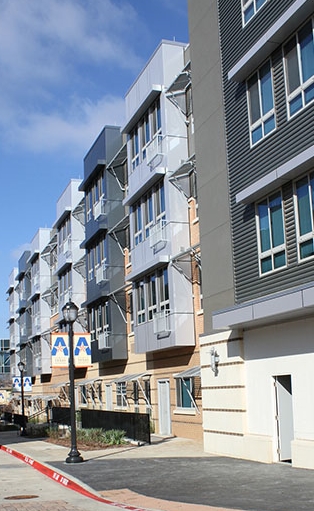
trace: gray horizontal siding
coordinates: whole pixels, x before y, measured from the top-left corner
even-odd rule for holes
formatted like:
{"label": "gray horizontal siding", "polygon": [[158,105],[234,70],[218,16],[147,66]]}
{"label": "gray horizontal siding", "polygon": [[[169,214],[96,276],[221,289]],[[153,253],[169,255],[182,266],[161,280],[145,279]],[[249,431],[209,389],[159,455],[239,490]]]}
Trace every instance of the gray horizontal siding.
{"label": "gray horizontal siding", "polygon": [[238,84],[227,79],[227,74],[231,67],[237,62],[281,14],[292,4],[294,0],[270,0],[243,29],[242,27],[241,4],[239,0],[219,0],[224,101],[225,106],[228,165],[230,193],[230,205],[232,224],[233,253],[235,276],[235,298],[237,303],[256,298],[277,291],[286,289],[314,279],[314,264],[310,261],[298,265],[293,200],[292,183],[288,183],[283,189],[285,218],[288,267],[263,277],[259,277],[257,240],[254,205],[247,206],[235,203],[235,196],[243,189],[289,160],[294,156],[314,144],[314,106],[310,105],[288,122],[287,117],[282,52],[280,47],[271,56],[273,66],[277,130],[253,148],[250,147],[248,117],[245,84]]}

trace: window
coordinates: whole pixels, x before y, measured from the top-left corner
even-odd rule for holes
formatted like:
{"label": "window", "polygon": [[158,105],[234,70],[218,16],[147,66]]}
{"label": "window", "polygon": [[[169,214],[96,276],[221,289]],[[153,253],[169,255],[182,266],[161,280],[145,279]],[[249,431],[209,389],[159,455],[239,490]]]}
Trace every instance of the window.
{"label": "window", "polygon": [[160,101],[158,98],[147,110],[129,135],[130,158],[131,166],[130,171],[133,172],[138,166],[142,162],[146,161],[148,148],[153,140],[161,138],[161,116]]}
{"label": "window", "polygon": [[248,107],[249,111],[250,137],[251,145],[255,144],[272,132],[276,128],[274,105],[272,72],[270,62],[268,60],[247,82]]}
{"label": "window", "polygon": [[160,133],[161,129],[161,115],[160,104],[160,100],[158,99],[153,106],[152,111],[152,133],[153,137],[158,133]]}
{"label": "window", "polygon": [[87,258],[88,264],[88,281],[90,281],[94,278],[95,274],[94,272],[95,270],[95,252],[94,248],[92,248],[88,250]]}
{"label": "window", "polygon": [[314,100],[314,51],[313,28],[313,18],[303,26],[289,41],[284,47],[285,71],[288,108],[289,117],[291,117],[307,105]]}
{"label": "window", "polygon": [[295,185],[295,192],[297,224],[298,255],[299,261],[314,256],[314,246],[313,242],[314,236],[313,218],[314,196],[314,171],[307,176],[297,181]]}
{"label": "window", "polygon": [[127,406],[126,389],[126,382],[119,382],[117,383],[116,384],[116,390],[117,406],[120,407],[125,407]]}
{"label": "window", "polygon": [[193,402],[194,398],[193,393],[194,393],[193,378],[177,378],[176,381],[177,408],[193,408],[194,404]]}
{"label": "window", "polygon": [[242,0],[242,4],[243,22],[244,25],[250,20],[261,7],[265,4],[267,0]]}
{"label": "window", "polygon": [[87,391],[86,385],[81,385],[80,387],[81,401],[80,405],[86,405],[88,404]]}
{"label": "window", "polygon": [[156,281],[156,276],[152,275],[150,279],[148,281],[148,319],[151,320],[153,319],[153,315],[156,311],[157,307],[157,302]]}
{"label": "window", "polygon": [[146,239],[148,239],[151,234],[152,227],[156,225],[161,228],[164,227],[166,219],[165,202],[165,190],[163,180],[142,197],[142,199],[136,202],[132,207],[132,218],[134,230],[134,245],[137,245]]}
{"label": "window", "polygon": [[284,228],[283,209],[281,193],[277,192],[264,200],[257,204],[257,221],[258,237],[259,259],[259,266],[260,274],[262,275],[286,266],[286,254]]}
{"label": "window", "polygon": [[137,320],[138,324],[140,324],[146,321],[145,310],[145,291],[144,282],[142,281],[136,284],[137,304]]}
{"label": "window", "polygon": [[60,304],[64,304],[68,301],[72,291],[72,275],[71,270],[69,270],[59,276],[59,290]]}
{"label": "window", "polygon": [[150,140],[150,131],[149,116],[148,111],[144,116],[144,118],[141,127],[141,131],[142,151],[142,159],[143,161],[146,157],[146,152],[147,146]]}
{"label": "window", "polygon": [[108,334],[110,330],[110,317],[109,302],[107,301],[104,303],[100,304],[94,308],[89,310],[88,315],[89,330],[91,334],[91,340],[99,339],[102,334]]}
{"label": "window", "polygon": [[71,220],[69,215],[62,223],[59,228],[58,231],[58,250],[59,254],[65,254],[69,251],[71,250]]}
{"label": "window", "polygon": [[138,407],[139,403],[139,385],[137,381],[133,381],[133,398],[135,407]]}
{"label": "window", "polygon": [[139,202],[133,207],[134,217],[134,237],[135,245],[137,245],[141,242],[142,242],[143,237],[142,230],[142,207],[140,202]]}
{"label": "window", "polygon": [[159,223],[161,227],[166,217],[165,208],[165,200],[164,183],[162,182],[157,186],[156,193],[156,223]]}
{"label": "window", "polygon": [[158,312],[165,311],[169,311],[169,296],[168,273],[167,267],[155,272],[136,284],[135,289],[137,308],[137,325],[154,319],[154,315]]}
{"label": "window", "polygon": [[139,164],[139,141],[138,128],[135,128],[135,129],[131,135],[131,139],[132,157],[132,170],[134,170]]}
{"label": "window", "polygon": [[145,238],[148,238],[150,234],[150,230],[153,224],[154,217],[153,210],[153,198],[151,190],[145,197],[144,200],[144,207],[145,227]]}

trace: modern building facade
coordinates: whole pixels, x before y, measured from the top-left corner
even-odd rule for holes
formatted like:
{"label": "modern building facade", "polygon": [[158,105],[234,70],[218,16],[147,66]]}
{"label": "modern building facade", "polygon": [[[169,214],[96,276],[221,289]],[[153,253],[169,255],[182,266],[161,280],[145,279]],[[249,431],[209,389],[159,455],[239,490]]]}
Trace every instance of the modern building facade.
{"label": "modern building facade", "polygon": [[19,343],[19,326],[17,320],[17,314],[19,299],[18,293],[16,289],[17,282],[16,281],[16,277],[18,272],[18,268],[14,268],[10,274],[9,279],[9,284],[7,292],[7,297],[9,308],[9,318],[8,322],[9,334],[10,361],[10,377],[13,378],[18,372],[17,368],[17,364],[20,358],[16,356],[17,346]]}
{"label": "modern building facade", "polygon": [[[306,0],[247,2],[221,0],[214,2],[189,3],[194,108],[196,129],[196,156],[198,172],[201,246],[210,256],[203,260],[203,286],[206,335],[202,337],[202,373],[205,449],[211,452],[268,462],[291,461],[294,466],[313,468],[314,435],[312,401],[314,380],[311,369],[314,353],[312,340],[314,295],[313,290],[313,218],[312,199],[314,148],[313,114],[314,110],[314,44],[313,3]],[[217,262],[217,248],[224,260]],[[214,235],[222,232],[221,243]],[[218,229],[210,232],[213,221]]]}
{"label": "modern building facade", "polygon": [[[51,335],[66,332],[66,326],[62,319],[62,307],[70,298],[79,308],[79,316],[73,327],[75,332],[88,332],[91,336],[91,365],[75,371],[77,407],[117,411],[149,413],[153,430],[163,435],[174,435],[202,439],[202,394],[201,390],[199,336],[203,331],[203,308],[201,282],[201,257],[199,237],[198,202],[195,166],[194,127],[189,46],[182,43],[162,41],[125,96],[126,122],[125,127],[105,126],[84,158],[84,180],[72,180],[58,201],[56,222],[45,234],[39,229],[28,252],[21,257],[16,277],[18,283],[15,290],[21,292],[17,312],[18,324],[22,325],[23,313],[27,311],[27,334],[23,338],[20,327],[18,355],[26,362],[27,374],[32,376],[33,389],[31,398],[40,412],[49,401],[68,405],[68,368],[53,366],[50,357],[44,370],[43,346],[47,336],[51,345]],[[22,302],[22,292],[27,286],[26,303]],[[39,298],[41,306],[39,314],[36,306]],[[41,350],[33,350],[39,341]],[[42,270],[39,279],[38,264]]]}
{"label": "modern building facade", "polygon": [[[130,341],[135,353],[145,355],[145,368],[142,385],[149,388],[151,415],[155,429],[158,433],[201,438],[201,402],[199,356],[197,341],[197,330],[202,323],[199,259],[197,201],[195,190],[193,150],[193,121],[190,92],[189,55],[185,44],[162,41],[139,76],[126,94],[126,123],[123,130],[127,137],[128,173],[128,186],[124,204],[130,208],[130,265],[126,280],[132,284],[133,337]],[[195,322],[196,310],[199,322]]]}

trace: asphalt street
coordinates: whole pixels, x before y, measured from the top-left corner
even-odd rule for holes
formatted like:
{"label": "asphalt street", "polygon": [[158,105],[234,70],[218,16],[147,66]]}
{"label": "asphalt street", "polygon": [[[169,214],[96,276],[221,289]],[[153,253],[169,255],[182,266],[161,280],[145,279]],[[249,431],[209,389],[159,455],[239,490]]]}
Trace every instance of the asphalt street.
{"label": "asphalt street", "polygon": [[79,479],[97,491],[102,491],[126,488],[138,493],[152,497],[181,502],[207,505],[252,511],[314,511],[314,471],[293,468],[287,464],[276,464],[270,465],[222,457],[195,458],[191,457],[176,458],[143,458],[139,456],[135,459],[110,459],[96,458],[77,465],[68,465],[62,462],[53,463],[52,465]]}

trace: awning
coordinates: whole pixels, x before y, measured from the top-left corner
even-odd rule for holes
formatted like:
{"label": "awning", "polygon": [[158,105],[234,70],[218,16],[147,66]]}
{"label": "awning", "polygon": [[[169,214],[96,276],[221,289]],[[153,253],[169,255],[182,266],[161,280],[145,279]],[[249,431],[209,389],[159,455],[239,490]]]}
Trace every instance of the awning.
{"label": "awning", "polygon": [[53,389],[67,386],[67,384],[68,386],[70,382],[68,381],[64,381],[66,382],[61,382],[50,386],[50,388],[54,388]]}
{"label": "awning", "polygon": [[200,377],[201,375],[201,370],[200,366],[195,366],[184,371],[173,375],[175,379],[176,378],[183,378],[196,377]]}
{"label": "awning", "polygon": [[[95,378],[93,378],[82,380],[78,382],[77,383],[79,387],[85,387],[86,396],[85,397],[86,405],[87,403],[87,398],[89,398],[94,406],[97,404],[95,400],[98,400],[101,406],[103,404],[101,398],[101,392],[99,393],[94,385],[94,383],[100,382],[101,384],[102,378],[98,377]],[[81,391],[82,393],[82,388]]]}
{"label": "awning", "polygon": [[130,382],[136,381],[141,378],[147,377],[147,378],[151,376],[151,374],[146,372],[142,373],[128,375],[125,375],[116,379],[111,382],[114,383],[120,383],[127,382],[132,381]]}
{"label": "awning", "polygon": [[184,380],[188,378],[199,377],[201,376],[201,370],[200,366],[195,366],[179,373],[172,375],[175,377],[173,378],[177,378],[181,379],[182,383],[185,387],[186,391],[187,392],[196,411],[196,412],[200,414],[200,412],[193,396],[188,386]]}
{"label": "awning", "polygon": [[[144,372],[136,374],[126,375],[125,375],[112,381],[112,383],[117,383],[115,384],[122,383],[133,382],[137,382],[138,386],[141,391],[147,407],[148,408],[152,409],[152,407],[148,396],[146,393],[145,389],[142,385],[140,380],[143,379],[147,380],[151,377],[151,373]],[[125,396],[124,397],[127,405],[128,407],[128,404]]]}
{"label": "awning", "polygon": [[87,379],[76,382],[79,386],[82,386],[94,383],[95,381],[99,381],[103,380],[99,377],[95,378]]}

